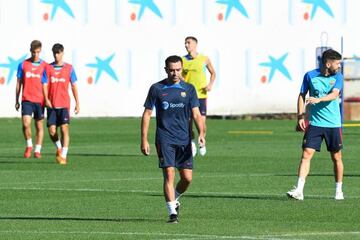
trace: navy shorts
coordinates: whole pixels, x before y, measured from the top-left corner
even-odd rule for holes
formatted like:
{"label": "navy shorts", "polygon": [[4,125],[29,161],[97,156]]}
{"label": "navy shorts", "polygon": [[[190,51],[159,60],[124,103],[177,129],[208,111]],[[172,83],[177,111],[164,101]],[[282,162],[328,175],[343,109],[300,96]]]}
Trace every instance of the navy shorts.
{"label": "navy shorts", "polygon": [[65,124],[69,124],[70,122],[69,112],[67,108],[47,108],[47,127],[54,125],[58,126],[57,127]]}
{"label": "navy shorts", "polygon": [[174,167],[180,169],[192,169],[193,167],[193,160],[191,146],[191,142],[187,145],[177,145],[165,143],[156,143],[156,147],[159,160],[159,168]]}
{"label": "navy shorts", "polygon": [[199,109],[202,116],[206,116],[207,112],[207,100],[206,98],[204,99],[199,99],[199,105],[200,103]]}
{"label": "navy shorts", "polygon": [[334,128],[318,127],[309,125],[304,135],[302,148],[309,148],[314,149],[319,152],[321,148],[321,145],[324,138],[327,147],[328,152],[336,152],[342,149],[342,129],[340,128]]}
{"label": "navy shorts", "polygon": [[23,101],[21,105],[22,106],[21,110],[22,114],[22,116],[27,115],[33,116],[35,120],[42,120],[44,117],[44,107],[39,103],[35,103],[27,101]]}

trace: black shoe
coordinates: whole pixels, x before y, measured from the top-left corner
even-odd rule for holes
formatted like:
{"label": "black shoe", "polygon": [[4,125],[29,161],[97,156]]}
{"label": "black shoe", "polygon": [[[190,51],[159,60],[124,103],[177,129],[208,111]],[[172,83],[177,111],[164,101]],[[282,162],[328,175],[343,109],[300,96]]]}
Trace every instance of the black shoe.
{"label": "black shoe", "polygon": [[177,214],[171,214],[169,217],[169,221],[168,219],[167,223],[175,223],[173,224],[178,223],[178,218]]}

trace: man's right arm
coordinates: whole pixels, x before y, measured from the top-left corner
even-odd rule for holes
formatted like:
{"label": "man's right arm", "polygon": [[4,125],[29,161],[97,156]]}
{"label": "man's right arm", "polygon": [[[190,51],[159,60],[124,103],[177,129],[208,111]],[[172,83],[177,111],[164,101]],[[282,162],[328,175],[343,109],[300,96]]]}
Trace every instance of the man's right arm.
{"label": "man's right arm", "polygon": [[300,93],[298,97],[297,106],[297,117],[298,121],[297,128],[302,131],[305,131],[306,127],[305,118],[306,113],[304,112],[305,104],[305,98],[306,94],[302,93]]}
{"label": "man's right arm", "polygon": [[152,111],[151,109],[146,109],[145,107],[145,109],[142,116],[141,127],[141,150],[143,154],[147,156],[148,155],[150,154],[150,146],[148,140],[148,133],[149,127]]}
{"label": "man's right arm", "polygon": [[18,78],[17,80],[16,87],[16,94],[15,107],[16,111],[18,111],[20,107],[19,99],[20,95],[21,88],[22,84],[21,79]]}

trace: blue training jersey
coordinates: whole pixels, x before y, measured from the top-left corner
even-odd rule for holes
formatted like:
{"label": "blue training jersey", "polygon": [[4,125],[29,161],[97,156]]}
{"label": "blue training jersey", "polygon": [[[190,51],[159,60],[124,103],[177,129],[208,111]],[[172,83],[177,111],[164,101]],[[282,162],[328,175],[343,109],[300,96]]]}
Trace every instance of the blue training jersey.
{"label": "blue training jersey", "polygon": [[189,122],[192,112],[192,108],[199,107],[199,103],[195,89],[192,85],[181,81],[175,84],[169,84],[166,79],[163,80],[152,85],[149,90],[148,95],[144,104],[144,108],[152,110],[155,106],[156,112],[156,121],[157,125],[156,130],[156,143],[165,143],[181,145],[185,145],[189,144],[191,140],[190,135]]}
{"label": "blue training jersey", "polygon": [[[337,73],[326,77],[321,74],[320,69],[316,69],[306,73],[304,77],[300,92],[302,94],[306,94],[308,91],[311,98],[312,97],[319,98],[327,95],[331,93],[334,88],[335,88],[341,91],[343,87],[343,77],[341,73]],[[331,101],[325,102],[321,102],[310,106],[310,116],[309,121],[310,125],[320,127],[329,127],[327,128],[341,127],[341,115],[339,97]]]}

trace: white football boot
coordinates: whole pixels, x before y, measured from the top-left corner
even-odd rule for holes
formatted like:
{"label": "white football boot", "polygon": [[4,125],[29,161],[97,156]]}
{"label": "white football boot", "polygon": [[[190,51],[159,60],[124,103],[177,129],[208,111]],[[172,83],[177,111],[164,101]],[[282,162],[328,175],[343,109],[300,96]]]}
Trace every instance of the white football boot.
{"label": "white football boot", "polygon": [[295,187],[293,189],[287,192],[287,196],[290,198],[292,198],[298,200],[304,200],[304,197],[303,192],[299,190]]}

